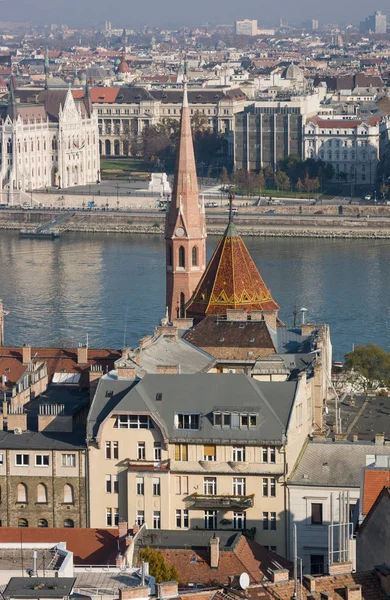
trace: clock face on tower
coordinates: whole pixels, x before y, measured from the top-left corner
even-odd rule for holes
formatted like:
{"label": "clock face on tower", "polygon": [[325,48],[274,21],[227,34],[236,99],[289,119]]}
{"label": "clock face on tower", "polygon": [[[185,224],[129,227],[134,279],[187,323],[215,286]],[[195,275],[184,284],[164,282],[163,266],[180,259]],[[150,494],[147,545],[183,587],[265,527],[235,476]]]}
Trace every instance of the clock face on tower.
{"label": "clock face on tower", "polygon": [[175,234],[177,237],[181,237],[184,236],[185,232],[183,228],[179,227],[178,227],[175,232]]}

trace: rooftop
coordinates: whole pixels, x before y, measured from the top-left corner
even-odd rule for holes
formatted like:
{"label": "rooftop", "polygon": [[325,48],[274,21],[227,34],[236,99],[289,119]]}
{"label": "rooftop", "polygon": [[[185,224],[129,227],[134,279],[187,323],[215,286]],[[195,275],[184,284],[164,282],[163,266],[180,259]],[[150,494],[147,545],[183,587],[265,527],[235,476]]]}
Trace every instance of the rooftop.
{"label": "rooftop", "polygon": [[38,577],[34,578],[20,577],[12,577],[4,591],[4,597],[17,598],[63,598],[69,596],[72,592],[76,578],[44,578]]}

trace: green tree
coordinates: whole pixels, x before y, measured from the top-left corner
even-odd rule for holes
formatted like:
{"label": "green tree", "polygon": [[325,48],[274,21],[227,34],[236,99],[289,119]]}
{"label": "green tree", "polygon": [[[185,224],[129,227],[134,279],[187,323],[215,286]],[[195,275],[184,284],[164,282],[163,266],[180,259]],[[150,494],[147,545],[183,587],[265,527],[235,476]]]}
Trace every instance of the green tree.
{"label": "green tree", "polygon": [[197,109],[191,118],[191,124],[193,135],[200,131],[204,131],[205,129],[209,128],[208,119],[206,116],[199,112]]}
{"label": "green tree", "polygon": [[156,583],[159,583],[169,581],[179,581],[179,575],[175,566],[172,566],[167,563],[161,551],[149,547],[149,546],[140,550],[139,557],[140,562],[144,561],[149,563],[149,572],[155,579]]}
{"label": "green tree", "polygon": [[364,346],[358,346],[351,352],[346,354],[344,360],[344,369],[350,377],[350,381],[366,393],[370,389],[376,389],[381,386],[388,387],[390,380],[390,353],[373,344],[369,344]]}
{"label": "green tree", "polygon": [[275,182],[278,190],[281,190],[285,191],[290,189],[291,184],[290,179],[286,173],[284,171],[278,170],[275,175]]}

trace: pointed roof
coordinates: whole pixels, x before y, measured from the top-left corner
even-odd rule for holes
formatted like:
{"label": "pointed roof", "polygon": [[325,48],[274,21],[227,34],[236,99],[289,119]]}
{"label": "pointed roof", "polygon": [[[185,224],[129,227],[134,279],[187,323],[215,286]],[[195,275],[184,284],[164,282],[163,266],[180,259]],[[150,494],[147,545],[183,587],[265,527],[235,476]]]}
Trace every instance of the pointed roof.
{"label": "pointed roof", "polygon": [[189,318],[202,318],[208,315],[225,314],[227,309],[244,309],[250,312],[254,310],[270,311],[280,309],[273,299],[260,274],[244,242],[231,219],[196,289],[192,298],[188,303],[186,313]]}
{"label": "pointed roof", "polygon": [[180,130],[177,153],[175,173],[172,196],[166,222],[166,237],[172,237],[177,226],[183,227],[186,236],[190,236],[199,237],[199,230],[205,237],[205,219],[201,217],[203,210],[199,205],[199,195],[191,126],[190,115],[190,111],[188,103],[187,84],[186,78],[184,78],[183,87],[183,96],[180,125]]}

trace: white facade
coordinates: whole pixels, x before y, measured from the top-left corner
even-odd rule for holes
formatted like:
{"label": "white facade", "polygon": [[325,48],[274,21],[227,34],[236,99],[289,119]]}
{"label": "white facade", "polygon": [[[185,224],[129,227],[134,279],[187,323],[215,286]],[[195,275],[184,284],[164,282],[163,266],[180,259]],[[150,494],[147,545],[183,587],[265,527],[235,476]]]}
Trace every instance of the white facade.
{"label": "white facade", "polygon": [[388,118],[372,117],[366,120],[348,118],[344,116],[325,119],[316,118],[309,121],[304,127],[304,159],[314,158],[319,159],[331,164],[334,168],[336,180],[343,180],[352,184],[366,185],[375,183],[378,164],[385,152],[388,142],[388,136],[389,122]]}
{"label": "white facade", "polygon": [[75,102],[69,89],[63,106],[59,105],[58,120],[51,120],[44,105],[23,105],[16,102],[0,126],[0,190],[21,191],[33,190],[57,185],[63,188],[95,182],[99,176],[99,141],[97,115],[91,110],[90,116],[85,109],[85,106]]}

